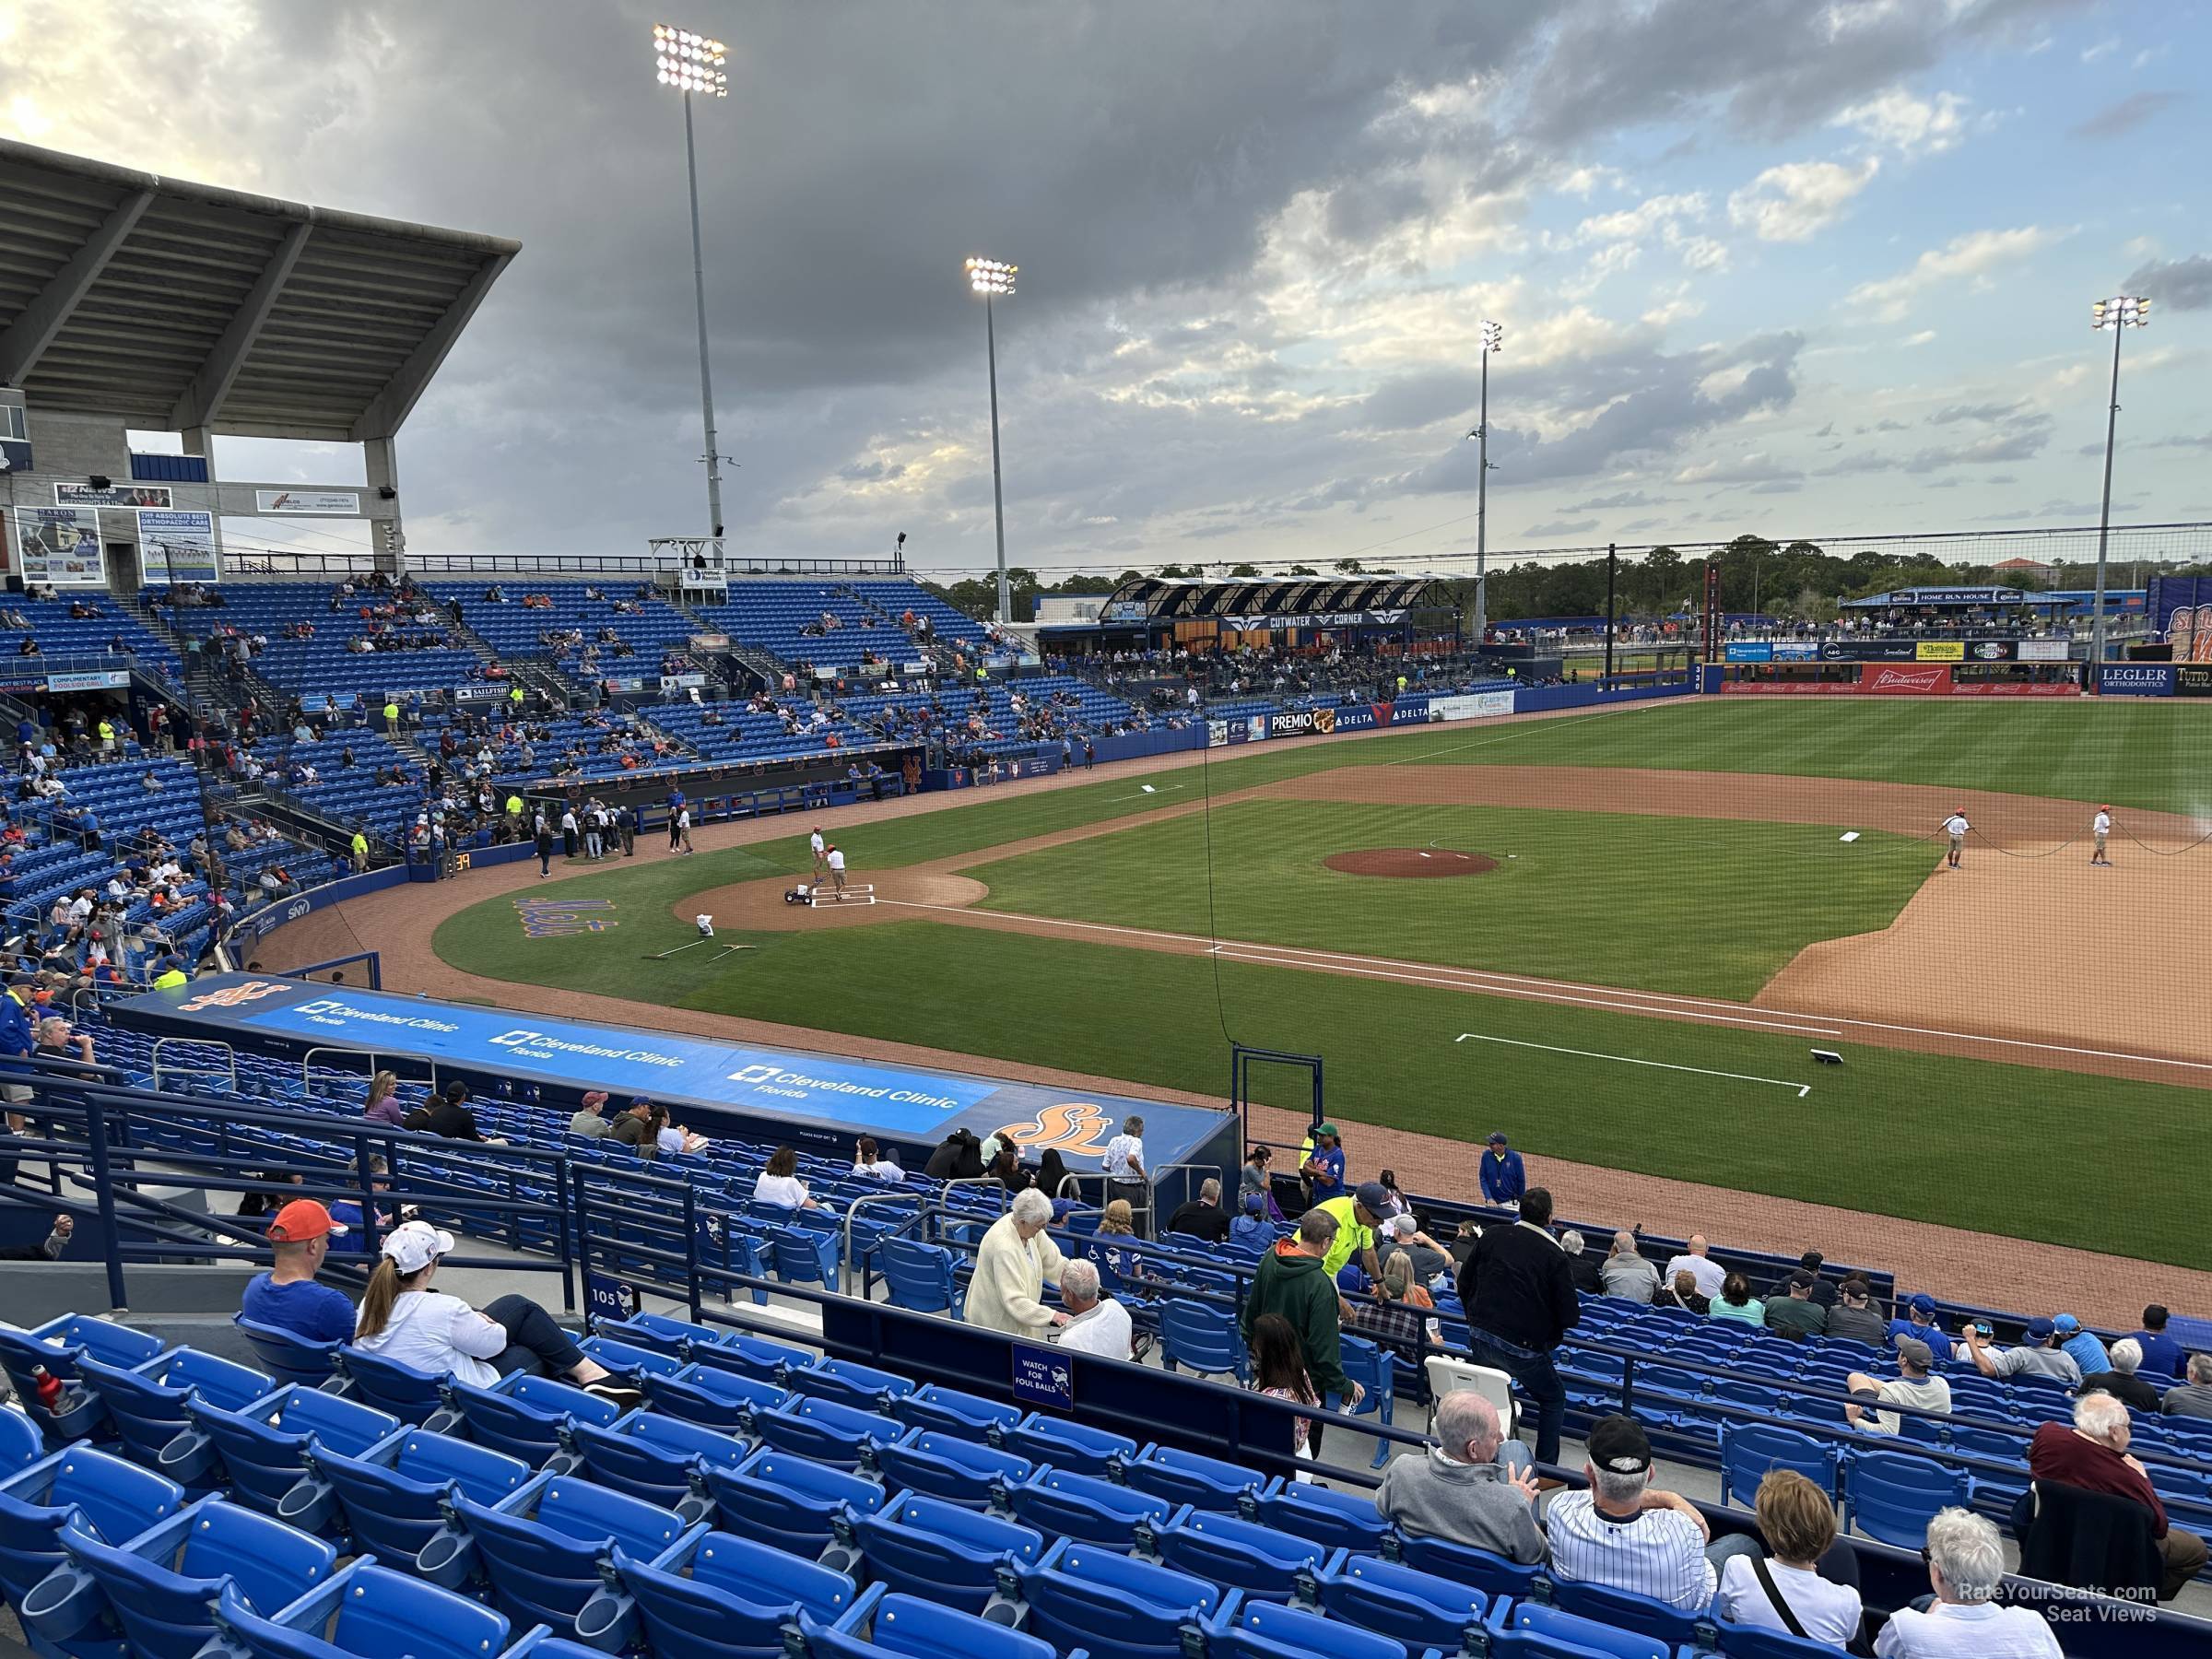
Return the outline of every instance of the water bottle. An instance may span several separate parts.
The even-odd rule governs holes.
[[[63,1380],[52,1374],[44,1366],[41,1365],[34,1368],[30,1375],[39,1406],[50,1415],[57,1415],[64,1388]]]

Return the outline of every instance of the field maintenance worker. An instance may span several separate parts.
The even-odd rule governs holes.
[[[1376,1247],[1377,1230],[1391,1209],[1388,1193],[1380,1182],[1366,1182],[1352,1194],[1331,1199],[1313,1207],[1336,1221],[1336,1234],[1323,1259],[1323,1270],[1332,1280],[1347,1263],[1356,1259],[1371,1280],[1380,1279],[1380,1264]]]
[[[367,870],[369,859],[369,844],[364,833],[358,829],[351,837],[350,849],[353,867],[357,874]]]
[[[2111,862],[2107,854],[2108,839],[2112,827],[2111,807],[2100,805],[2092,821],[2093,851],[2090,862],[2091,865],[2110,867]]]
[[[1526,1189],[1524,1164],[1521,1155],[1509,1149],[1507,1136],[1501,1132],[1493,1132],[1487,1137],[1487,1150],[1480,1159],[1479,1184],[1484,1198],[1492,1205],[1517,1206]]]
[[[399,731],[400,709],[396,700],[388,700],[382,710],[382,715],[386,724],[386,728],[388,735],[397,735]]]
[[[825,860],[826,841],[818,825],[810,830],[809,843],[813,861],[814,879],[818,882],[823,876],[826,866]]]
[[[1959,809],[1944,821],[1943,828],[1948,838],[1948,849],[1945,866],[1954,870],[1960,867],[1960,857],[1964,841],[1971,828],[1962,809]]]
[[[824,854],[824,859],[835,894],[841,900],[845,891],[845,877],[846,865],[845,855],[833,844],[830,844]]]

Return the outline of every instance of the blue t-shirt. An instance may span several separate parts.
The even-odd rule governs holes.
[[[1312,1200],[1317,1204],[1345,1195],[1344,1175],[1347,1157],[1339,1145],[1326,1150],[1317,1150],[1311,1155],[1309,1161],[1319,1164],[1325,1172],[1325,1177],[1316,1177],[1312,1183]]]
[[[2168,1334],[2139,1330],[2133,1335],[2143,1353],[2140,1370],[2178,1377],[2183,1376],[2186,1362],[2186,1354],[2181,1344]]]
[[[2066,1338],[2059,1347],[2076,1360],[2085,1377],[2107,1372],[2112,1369],[2109,1356],[2101,1341],[2092,1334],[2083,1330]]]
[[[1933,1324],[1916,1325],[1908,1318],[1894,1318],[1889,1324],[1888,1331],[1889,1344],[1893,1348],[1896,1338],[1901,1335],[1913,1337],[1924,1342],[1929,1347],[1934,1359],[1942,1360],[1951,1358],[1952,1338]]]
[[[340,1291],[308,1280],[277,1286],[269,1273],[264,1273],[252,1279],[241,1299],[241,1316],[253,1323],[277,1327],[313,1341],[348,1341],[354,1335],[357,1320],[353,1303]]]

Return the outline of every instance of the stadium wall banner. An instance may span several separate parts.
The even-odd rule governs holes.
[[[1312,734],[1321,729],[1316,723],[1319,711],[1310,709],[1286,709],[1276,712],[1269,719],[1270,736],[1277,737]]]
[[[279,489],[256,491],[256,507],[259,513],[334,516],[359,516],[360,498],[357,491]]]
[[[2065,662],[2070,660],[2071,650],[2070,641],[2064,640],[2024,640],[2017,642],[2017,660],[2023,662]]]
[[[2105,663],[2099,665],[2098,690],[2103,695],[2145,696],[2171,696],[2176,691],[2176,665],[2172,664],[2124,664]]]
[[[1949,693],[1954,688],[1952,670],[1947,665],[1933,664],[1924,665],[1903,666],[1878,665],[1863,671],[1857,688],[1867,695],[1941,695]]]
[[[2173,665],[2173,695],[2184,697],[2212,697],[2212,664],[2191,664]]]
[[[131,684],[129,670],[112,670],[52,674],[45,677],[45,689],[50,692],[67,692],[125,688]]]
[[[1499,717],[1513,713],[1515,706],[1515,692],[1508,690],[1449,696],[1430,696],[1428,700],[1427,719],[1432,723],[1449,723],[1457,721]]]
[[[53,487],[55,506],[62,507],[135,509],[169,509],[174,506],[172,492],[169,487],[150,484],[110,485],[96,488],[89,484],[56,483]]]
[[[219,556],[214,513],[203,511],[139,510],[136,514],[142,580],[147,582],[187,582],[208,584],[219,582]]]
[[[1952,686],[1953,695],[2008,697],[2079,697],[2080,688],[2070,681],[2053,682],[2002,680],[1955,680]]]
[[[1818,642],[1818,660],[1832,662],[1912,662],[1922,660],[1919,655],[1919,645],[1932,642],[1905,640],[1887,641],[1830,641]]]
[[[1920,641],[1914,644],[1914,660],[1920,662],[1934,662],[1953,663],[1964,661],[1966,657],[1965,642],[1960,641]]]
[[[1817,642],[1809,641],[1786,641],[1773,642],[1771,649],[1773,662],[1809,662],[1818,660],[1818,647]]]
[[[17,568],[26,583],[42,582],[56,587],[103,587],[105,583],[97,509],[77,506],[18,507],[13,509]]]
[[[1762,664],[1771,662],[1774,656],[1773,643],[1766,641],[1728,641],[1724,647],[1724,661],[1731,663]]]

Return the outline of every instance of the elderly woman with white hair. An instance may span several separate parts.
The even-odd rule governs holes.
[[[1064,1269],[1064,1255],[1046,1231],[1053,1216],[1052,1201],[1042,1193],[1031,1187],[1015,1194],[1007,1213],[992,1225],[982,1240],[963,1310],[967,1324],[1016,1335],[1040,1335],[1066,1322],[1066,1316],[1045,1306],[1041,1299],[1044,1283],[1059,1284]]]
[[[2028,1455],[2030,1470],[2038,1482],[2049,1482],[2126,1500],[2147,1510],[2163,1567],[2160,1600],[2173,1600],[2207,1562],[2206,1541],[2192,1532],[2171,1524],[2143,1464],[2126,1452],[2132,1437],[2132,1418],[2126,1405],[2108,1393],[2088,1392],[2074,1403],[2072,1425],[2046,1421],[2030,1439]]]
[[[1928,1524],[1926,1551],[1933,1594],[1925,1607],[1900,1608],[1884,1626],[1874,1645],[1878,1659],[1944,1659],[1950,1655],[1973,1654],[1978,1659],[2061,1659],[2061,1647],[2044,1618],[2030,1607],[1996,1606],[1994,1599],[2005,1578],[2005,1558],[2000,1536],[1993,1522],[1962,1508],[1943,1508]]]

